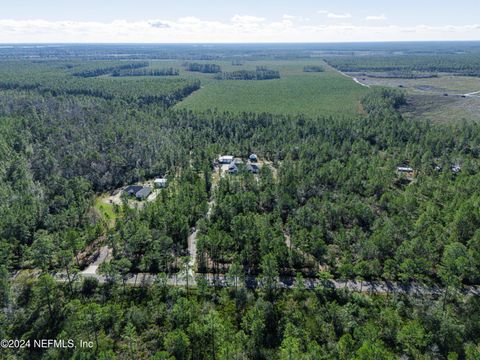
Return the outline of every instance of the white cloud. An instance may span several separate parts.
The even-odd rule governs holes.
[[[368,21],[380,21],[387,20],[387,19],[386,15],[382,14],[383,15],[374,15],[366,16],[365,20],[366,19]]]
[[[231,18],[232,22],[237,23],[261,23],[265,21],[266,19],[262,17],[251,16],[247,15],[236,15]]]
[[[64,21],[0,19],[0,43],[87,42],[113,43],[118,42],[163,43],[202,42],[206,43],[231,42],[326,42],[359,41],[469,40],[480,40],[480,24],[475,24],[459,26],[455,25],[435,26],[422,25],[414,26],[404,26],[335,24],[321,24],[313,22],[295,22],[289,16],[280,18],[276,21],[269,21],[264,18],[245,15],[236,15],[228,21],[217,21],[205,20],[195,17],[184,17],[177,19],[148,19],[141,21],[116,20],[109,22]]]
[[[320,10],[316,13],[327,16],[328,18],[335,19],[347,19],[352,18],[352,15],[349,13],[335,13],[325,10]]]
[[[339,14],[335,13],[328,13],[327,16],[328,18],[337,19],[347,19],[352,18],[352,15],[348,13]]]
[[[304,22],[309,21],[311,20],[307,17],[300,16],[296,15],[285,14],[281,16],[284,21],[289,21]]]

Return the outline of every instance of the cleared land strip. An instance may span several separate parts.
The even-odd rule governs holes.
[[[409,284],[407,285],[381,281],[369,282],[365,281],[341,280],[330,280],[310,279],[308,278],[303,280],[305,289],[312,290],[318,286],[333,287],[338,290],[345,289],[354,292],[358,292],[376,294],[385,294],[390,293],[414,295],[415,296],[438,296],[445,293],[445,288],[437,286],[429,286],[418,284]],[[207,284],[212,287],[234,287],[231,280],[226,275],[220,274],[195,274],[198,276],[203,276],[207,279]],[[125,284],[134,285],[138,284],[148,286],[154,283],[158,279],[156,274],[142,273],[137,275],[131,274]],[[243,281],[236,280],[239,283],[243,283],[245,287],[251,289],[260,288],[264,286],[261,281],[259,276],[246,276]],[[277,278],[276,287],[282,289],[292,289],[297,285],[294,277],[282,277]],[[167,278],[167,284],[170,286],[187,287],[187,281],[185,276],[178,274]],[[96,278],[101,285],[108,281],[104,275],[79,273],[72,281],[80,281],[86,278]],[[480,296],[480,286],[463,287],[460,291],[463,295]],[[67,282],[68,280],[65,274],[58,274],[54,276],[58,282]],[[189,275],[188,284],[191,287],[197,287],[196,278]]]
[[[341,71],[331,66],[330,67],[342,75],[352,79],[354,82],[364,87],[368,88],[372,87],[368,84],[363,83],[355,77],[347,74],[347,73]]]
[[[466,93],[468,94],[463,94],[463,96],[470,97],[480,97],[476,94],[480,94],[480,91],[474,91],[476,92]]]

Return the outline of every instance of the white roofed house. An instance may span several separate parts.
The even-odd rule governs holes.
[[[404,175],[407,180],[411,181],[414,179],[415,175],[415,171],[413,168],[406,166],[398,166],[397,169],[397,173],[400,175]]]
[[[451,166],[451,169],[454,174],[458,174],[461,170],[462,168],[460,164],[456,163]]]
[[[167,185],[167,179],[165,178],[158,178],[154,179],[154,187],[157,188],[165,188]]]
[[[399,173],[406,173],[415,171],[412,169],[414,168],[409,167],[400,166],[396,168]]]
[[[222,155],[224,156],[220,156],[218,160],[220,164],[229,164],[233,162],[234,158],[234,156],[228,155]]]

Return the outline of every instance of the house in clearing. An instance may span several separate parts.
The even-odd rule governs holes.
[[[415,172],[413,168],[405,166],[401,166],[397,167],[397,173],[400,175],[404,175],[407,180],[413,180],[413,179],[415,176]]]
[[[229,166],[228,171],[231,174],[237,174],[238,172],[238,168],[236,164],[234,163],[233,163]]]
[[[154,179],[154,187],[157,188],[165,188],[167,185],[167,179],[165,178],[158,178]]]
[[[258,168],[260,167],[256,164],[249,163],[248,165],[247,163],[246,170],[249,172],[254,174],[258,174],[260,169]]]
[[[461,170],[461,165],[459,164],[456,164],[452,165],[451,169],[454,174],[458,174]]]
[[[219,157],[218,162],[221,164],[229,164],[233,162],[234,158],[233,156],[228,155],[224,155]]]
[[[415,171],[410,167],[400,166],[396,168],[399,173],[406,173]]]
[[[124,193],[130,196],[134,196],[137,200],[143,200],[147,198],[150,194],[151,193],[151,189],[150,187],[146,187],[139,185],[132,185],[130,186],[129,186],[124,189]]]

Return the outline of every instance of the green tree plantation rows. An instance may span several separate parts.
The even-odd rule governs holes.
[[[75,76],[88,78],[89,77],[95,77],[108,74],[112,74],[112,73],[124,70],[131,70],[148,67],[148,62],[140,62],[138,63],[128,63],[115,66],[105,67],[96,68],[88,70],[83,70],[78,72],[74,72],[73,75]]]
[[[241,70],[230,72],[224,72],[220,74],[217,78],[223,80],[263,80],[280,79],[280,71],[272,70],[262,66],[258,66],[255,71],[245,70]]]
[[[183,64],[186,70],[189,71],[193,72],[210,73],[218,73],[222,70],[220,66],[216,64],[202,63],[190,63],[188,62]]]
[[[112,76],[116,77],[129,76],[179,76],[179,70],[171,67],[170,68],[152,69],[148,68],[142,69],[134,69],[120,70],[116,70],[112,72]]]
[[[63,63],[59,62],[46,63],[42,62],[37,63],[13,61],[2,63],[0,70],[0,90],[19,90],[34,91],[44,94],[56,96],[67,95],[96,97],[111,100],[120,98],[126,101],[138,103],[138,105],[159,104],[165,107],[169,107],[189,95],[200,87],[199,81],[180,78],[165,78],[149,77],[145,78],[131,77],[80,77],[70,74],[71,68]],[[98,63],[93,66],[87,67],[86,72],[95,72],[102,69]],[[109,66],[109,70],[119,68]]]
[[[480,76],[480,56],[477,52],[472,54],[447,54],[435,55],[429,54],[412,55],[367,56],[362,57],[354,56],[342,56],[328,57],[326,60],[329,64],[342,71],[351,72],[362,72],[366,71],[379,72],[387,72],[410,74],[426,72],[431,73],[452,73],[457,75],[470,76]]]

